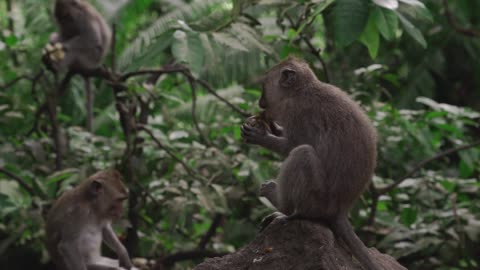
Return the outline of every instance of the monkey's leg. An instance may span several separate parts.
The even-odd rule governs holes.
[[[279,210],[287,216],[291,216],[290,219],[299,217],[306,218],[321,218],[327,210],[326,199],[327,201],[325,182],[326,177],[320,160],[314,148],[309,145],[300,145],[293,149],[282,165],[277,181],[278,185],[278,190]]]
[[[83,256],[79,256],[80,252],[79,252],[77,244],[75,240],[70,239],[68,239],[72,241],[61,241],[58,246],[58,250],[59,252],[62,256],[65,263],[65,264],[69,270],[87,270],[87,268],[85,264]]]

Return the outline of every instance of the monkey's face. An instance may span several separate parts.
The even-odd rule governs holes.
[[[262,93],[261,97],[259,101],[259,107],[265,110],[266,118],[270,120],[280,120],[277,119],[280,112],[282,103],[290,96],[295,89],[293,89],[297,81],[297,73],[292,67],[288,66],[282,66],[280,67],[276,67],[269,71],[265,76],[262,83]]]
[[[128,192],[126,188],[120,179],[120,175],[116,172],[105,175],[101,175],[107,178],[95,178],[91,183],[91,188],[93,195],[95,199],[94,200],[97,205],[98,214],[102,217],[108,219],[117,219],[122,216],[124,207],[124,203],[128,197]]]

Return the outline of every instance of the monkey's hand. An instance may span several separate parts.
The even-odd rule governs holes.
[[[120,256],[119,261],[119,265],[124,268],[128,270],[133,269],[135,269],[131,261],[129,260],[131,259],[122,259]]]
[[[42,51],[42,60],[47,67],[49,69],[55,72],[59,70],[60,62],[64,59],[66,54],[66,50],[62,43],[56,42],[58,43],[48,43],[44,48]]]
[[[252,126],[247,122],[242,125],[241,130],[241,135],[244,141],[245,142],[251,144],[259,145],[270,150],[278,153],[282,155],[287,155],[289,151],[288,141],[287,141],[286,137],[280,137],[273,134],[271,132],[269,129],[263,129]]]
[[[245,142],[251,144],[264,145],[265,142],[268,138],[268,136],[273,136],[273,135],[269,129],[264,128],[256,122],[252,122],[248,121],[242,125],[241,130],[241,135]]]

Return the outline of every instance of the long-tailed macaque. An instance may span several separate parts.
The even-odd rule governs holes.
[[[86,73],[90,72],[98,68],[109,50],[111,41],[111,31],[107,23],[98,11],[85,0],[55,0],[54,14],[59,31],[51,34],[49,41],[43,52],[43,60],[47,67],[55,72],[67,72],[68,79],[63,80],[68,82],[73,74],[78,74],[82,75],[85,81],[87,112],[87,129],[91,132],[93,121],[93,95],[90,81]]]
[[[259,145],[287,157],[283,163],[276,181],[270,181],[262,186],[261,195],[269,199],[274,206],[289,219],[300,218],[326,221],[336,235],[344,240],[365,269],[378,270],[382,268],[371,259],[365,246],[354,232],[348,219],[348,212],[355,200],[360,197],[372,178],[376,162],[376,131],[361,107],[339,88],[319,81],[306,63],[290,57],[267,72],[263,80],[263,91],[259,103],[267,123],[276,123],[282,127],[282,133],[269,132],[269,129],[262,129],[247,122],[242,127],[242,136],[247,143]]]
[[[123,211],[123,203],[129,196],[120,174],[114,170],[105,170],[92,175],[73,189],[64,193],[53,205],[47,216],[46,225],[46,245],[49,253],[58,270],[109,270],[132,269],[132,264],[127,251],[117,237],[111,226],[112,220],[120,218]],[[101,246],[103,240],[118,256],[120,260],[116,260],[101,256]]]

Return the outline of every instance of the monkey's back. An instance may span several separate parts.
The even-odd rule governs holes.
[[[110,28],[103,17],[91,4],[86,1],[82,1],[75,7],[68,1],[57,0],[55,4],[55,17],[60,30],[61,41],[66,41],[78,35],[93,35],[96,41],[97,39],[102,46],[95,57],[99,64],[109,51],[112,36]],[[86,44],[86,46],[90,46],[93,44]],[[91,50],[92,53],[96,51]]]
[[[346,212],[357,198],[363,193],[373,175],[376,163],[376,132],[371,122],[361,107],[344,92],[332,85],[319,82],[309,86],[299,95],[295,96],[297,106],[292,110],[285,110],[291,114],[285,117],[290,120],[290,127],[286,127],[288,137],[288,130],[293,128],[300,131],[293,135],[292,141],[300,143],[306,142],[315,148],[320,162],[319,166],[325,178],[316,182],[325,186],[311,187],[315,190],[322,190],[322,195],[317,197],[321,202],[314,211],[328,216],[336,215],[338,211]],[[305,104],[299,107],[298,104]]]
[[[68,269],[64,263],[61,255],[59,252],[58,246],[62,239],[67,235],[71,235],[75,234],[76,226],[77,221],[82,219],[84,214],[79,206],[74,203],[80,201],[75,198],[79,195],[75,193],[78,187],[64,193],[56,200],[47,214],[46,223],[46,246],[52,260],[59,270],[66,270]]]

